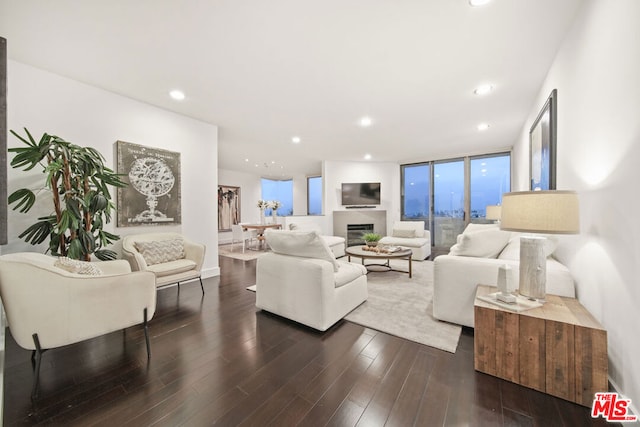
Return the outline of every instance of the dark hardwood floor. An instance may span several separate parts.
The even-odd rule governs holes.
[[[179,293],[175,287],[159,291],[157,310],[150,324],[152,357],[147,361],[142,328],[136,327],[44,353],[39,398],[34,404],[29,398],[33,375],[29,352],[19,348],[9,333],[6,340],[4,426],[37,424],[62,425],[146,426],[150,425],[301,426],[413,426],[562,426],[605,425],[604,420],[591,420],[589,409],[473,371],[473,330],[464,329],[456,354],[452,354],[342,321],[323,334],[255,309],[255,294],[244,289],[255,282],[255,261],[247,262],[220,257],[222,276],[206,280],[204,297],[198,284],[184,284]]]

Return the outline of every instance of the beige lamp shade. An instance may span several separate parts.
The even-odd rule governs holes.
[[[580,232],[579,221],[579,205],[577,193],[572,191],[531,191],[504,193],[502,200],[501,221],[500,228],[504,230],[528,232],[547,234],[576,234]]]
[[[500,220],[501,218],[501,206],[499,205],[490,205],[486,206],[486,219],[489,220]]]

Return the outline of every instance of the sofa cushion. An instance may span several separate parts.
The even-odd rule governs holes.
[[[479,231],[469,232],[465,232],[458,237],[458,243],[451,247],[449,255],[488,258],[496,258],[502,251],[507,244],[511,236],[510,232],[500,230],[495,227]]]
[[[73,259],[67,257],[61,256],[55,261],[54,266],[62,269],[69,272],[78,274],[87,275],[93,276],[102,275],[101,269],[94,264],[96,263],[82,261]]]
[[[351,263],[347,262],[339,261],[340,269],[335,273],[334,278],[335,287],[337,288],[347,284],[351,282],[359,277],[367,274],[366,267],[360,264]]]
[[[401,238],[414,238],[416,237],[416,233],[415,229],[402,229],[394,228],[392,231],[392,237]]]
[[[336,236],[328,236],[324,235],[320,237],[325,240],[329,247],[336,245],[345,243],[345,238]]]
[[[425,225],[424,221],[395,221],[392,228],[392,236],[394,236],[395,230],[414,230],[414,237],[421,238],[425,236],[425,231],[424,229]],[[399,237],[404,237],[402,236],[396,236]]]
[[[315,231],[292,231],[267,229],[264,234],[267,243],[273,252],[282,254],[307,258],[313,258],[322,259],[332,263],[334,272],[338,271],[339,265],[334,255],[326,241]]]
[[[174,238],[176,239],[141,241],[137,241],[133,244],[140,253],[148,266],[185,258],[184,243],[183,238]]]
[[[397,237],[387,236],[382,238],[379,242],[384,245],[412,247],[418,248],[431,243],[428,238],[403,238]]]
[[[299,224],[295,223],[291,223],[290,225],[289,223],[289,230],[296,231],[315,231],[319,234],[323,234],[321,228],[318,224],[314,223]]]
[[[170,275],[177,274],[195,269],[197,264],[194,261],[186,259],[178,259],[180,260],[175,260],[152,265],[147,268],[148,271],[151,271],[159,277],[162,277]]]
[[[509,242],[498,256],[499,259],[510,260],[514,260],[519,261],[520,257],[520,233],[511,238]],[[543,243],[543,249],[546,258],[552,255],[556,248],[558,243],[557,239],[553,236],[547,236]]]
[[[484,224],[469,223],[466,227],[463,232],[463,234],[471,233],[495,229],[499,229],[498,223]]]

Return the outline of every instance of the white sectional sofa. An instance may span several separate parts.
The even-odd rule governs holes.
[[[395,221],[393,226],[391,235],[383,237],[379,242],[384,245],[399,246],[405,247],[411,249],[413,253],[411,258],[414,260],[422,261],[429,257],[431,253],[431,239],[429,230],[425,230],[425,225],[424,221]]]
[[[514,280],[517,284],[519,272],[519,234],[500,230],[494,225],[480,225],[470,224],[458,238],[458,243],[452,247],[450,254],[436,257],[434,261],[434,281],[433,314],[437,319],[470,327],[474,327],[474,303],[477,284],[496,285],[499,266],[510,265]],[[551,256],[555,248],[555,242],[551,238],[545,246],[547,256],[547,272],[546,293],[575,298],[575,285],[569,269]]]
[[[264,235],[273,252],[262,255],[257,261],[256,272],[256,307],[322,331],[326,330],[368,298],[366,270],[362,265],[337,260],[325,241],[314,231],[283,231],[267,230]]]

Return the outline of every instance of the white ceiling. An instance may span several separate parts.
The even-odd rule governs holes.
[[[274,176],[319,173],[322,159],[359,161],[369,152],[373,161],[411,162],[509,148],[517,138],[557,50],[582,0],[495,0],[487,6],[471,8],[466,0],[132,0],[1,0],[0,5],[0,35],[7,38],[10,58],[219,126],[219,167]],[[489,96],[479,97],[471,93],[476,86],[487,81],[496,87]],[[188,97],[180,103],[168,98],[168,91],[179,87]],[[369,129],[357,126],[358,119],[366,114],[375,121]],[[476,126],[485,121],[492,127],[479,133]],[[301,144],[291,144],[292,136],[301,136]]]

